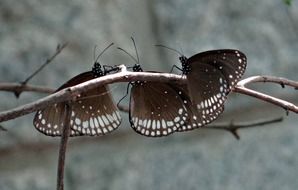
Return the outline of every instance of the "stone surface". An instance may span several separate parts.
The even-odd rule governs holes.
[[[55,88],[73,76],[90,69],[93,62],[93,47],[98,45],[97,53],[112,42],[134,54],[134,50],[129,37],[133,36],[136,40],[141,63],[145,70],[170,71],[172,64],[179,64],[176,54],[167,50],[154,47],[153,44],[163,44],[181,51],[187,56],[209,49],[236,48],[246,53],[248,58],[248,66],[245,77],[253,75],[275,75],[297,80],[298,22],[298,4],[296,0],[291,7],[285,6],[282,0],[248,1],[197,1],[193,0],[157,1],[134,0],[124,1],[117,0],[105,1],[71,1],[1,0],[0,8],[0,81],[11,82],[22,81],[49,57],[59,43],[69,42],[68,46],[57,58],[32,80],[30,84],[41,85]],[[271,189],[296,189],[298,185],[296,178],[298,174],[298,141],[297,116],[291,113],[282,123],[240,131],[241,141],[236,141],[230,133],[220,131],[198,130],[182,134],[176,134],[166,138],[145,138],[133,132],[126,121],[122,124],[120,129],[105,137],[91,138],[76,138],[71,141],[67,155],[66,176],[66,189],[161,189],[165,190],[170,189]],[[33,114],[0,124],[10,131],[0,133],[0,189],[10,190],[21,189],[54,189],[56,185],[56,170],[59,139],[46,137],[36,131],[32,124]],[[275,117],[286,114],[282,109],[245,96],[232,94],[227,102],[225,114],[221,117],[221,121],[248,121]],[[0,95],[0,112],[35,100],[45,95],[25,93],[17,101],[12,94],[3,92]],[[112,65],[123,64],[130,65],[134,64],[133,60],[113,47],[99,59],[102,64]],[[279,97],[286,97],[298,103],[297,93],[288,89],[283,90],[278,86],[260,84],[255,86],[259,89],[265,89]],[[116,101],[123,96],[127,85],[120,84],[111,86]],[[125,121],[128,115],[122,114]]]

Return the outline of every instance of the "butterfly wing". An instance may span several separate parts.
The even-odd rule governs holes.
[[[111,95],[110,95],[108,86],[104,85],[81,94],[81,97],[77,101],[73,103],[70,123],[72,129],[84,135],[89,135],[93,136],[98,135],[103,135],[107,133],[111,132],[118,128],[121,122],[121,118],[118,110],[112,99]]]
[[[246,67],[246,58],[245,54],[237,50],[224,49],[222,50],[213,50],[200,53],[190,57],[187,61],[191,68],[189,74],[187,75],[188,81],[196,82],[197,80],[203,89],[207,89],[211,86],[215,86],[215,83],[220,85],[216,85],[216,90],[220,90],[218,87],[226,86],[227,93],[234,87],[243,75],[245,71]],[[189,87],[195,88],[195,84]]]
[[[173,133],[185,123],[186,116],[187,114],[182,100],[179,95],[179,92],[176,92],[170,85],[166,83],[154,82],[141,82],[137,81],[132,87],[131,92],[129,110],[129,118],[132,128],[137,132],[141,134],[146,136],[153,137],[166,136]]]
[[[70,126],[71,127],[70,136],[91,135],[102,135],[115,129],[120,125],[121,119],[117,108],[114,103],[112,98],[108,90],[108,87],[104,85],[97,88],[89,90],[81,94],[78,100],[72,103]],[[61,102],[50,106],[42,110],[37,111],[33,122],[36,129],[45,134],[51,136],[61,136],[65,114],[65,103]],[[94,78],[92,72],[85,72],[71,79],[60,87],[57,91],[72,86],[85,82]]]
[[[224,107],[224,103],[227,95],[230,91],[237,83],[240,79],[244,73],[246,66],[246,56],[241,52],[237,50],[214,50],[200,53],[193,56],[187,61],[190,66],[190,71],[187,75],[187,82],[189,94],[192,102],[197,108],[200,113],[204,111],[206,115],[211,115],[207,120],[212,120],[211,116],[217,115],[223,111]]]
[[[175,88],[177,92],[181,92],[179,95],[183,101],[184,104],[187,111],[187,118],[184,125],[177,129],[178,132],[188,131],[191,130],[202,127],[202,126],[206,125],[216,119],[219,115],[219,114],[223,112],[224,108],[220,107],[211,112],[212,111],[209,111],[207,107],[205,108],[197,109],[197,108],[192,102],[187,89],[187,85],[183,84],[176,84],[172,87]]]
[[[35,115],[33,122],[34,125],[37,130],[42,133],[49,136],[61,136],[62,134],[64,119],[66,116],[65,108],[65,104],[63,103],[57,103],[42,110],[38,110]],[[78,136],[83,135],[76,131],[71,129],[70,134],[70,136]]]

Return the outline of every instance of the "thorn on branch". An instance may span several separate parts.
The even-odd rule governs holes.
[[[289,116],[289,109],[287,108],[285,108],[286,114],[286,116]]]
[[[20,82],[20,86],[15,89],[14,94],[17,99],[21,96],[20,95],[23,91],[25,84],[24,82]]]
[[[226,129],[230,132],[231,132],[234,137],[238,140],[240,140],[240,135],[238,133],[238,129],[236,128],[232,128],[230,129]]]
[[[282,81],[280,84],[282,88],[285,88],[285,85]]]
[[[56,51],[60,51],[61,47],[61,44],[58,44],[56,48]]]

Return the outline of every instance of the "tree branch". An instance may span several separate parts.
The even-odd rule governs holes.
[[[164,73],[135,72],[126,71],[126,67],[123,65],[118,67],[122,68],[121,72],[104,76],[99,78],[96,78],[74,86],[66,88],[62,90],[43,98],[31,103],[29,103],[7,111],[0,112],[0,122],[10,120],[30,113],[46,107],[49,105],[52,105],[56,103],[63,102],[76,99],[78,95],[89,90],[105,84],[109,84],[117,82],[126,82],[140,80],[153,81],[176,82],[186,82],[184,78],[179,75]]]
[[[64,188],[64,177],[65,163],[65,159],[67,143],[70,133],[70,127],[71,109],[71,105],[70,103],[66,103],[65,105],[65,109],[64,124],[61,138],[59,150],[58,164],[57,175],[57,190],[63,190]]]
[[[59,55],[63,49],[67,46],[67,43],[65,43],[61,45],[60,44],[58,45],[55,52],[51,57],[46,59],[46,60],[36,71],[31,74],[28,78],[21,82],[19,84],[13,91],[12,90],[8,90],[13,92],[14,92],[15,96],[18,98],[22,92],[26,90],[27,91],[36,91],[36,89],[34,88],[28,88],[27,83],[36,75],[47,65],[53,61],[57,55]],[[44,89],[45,91],[48,89]],[[48,93],[47,91],[46,93]]]
[[[62,90],[43,98],[31,103],[26,104],[10,110],[6,111],[0,112],[0,122],[7,121],[38,110],[54,104],[59,102],[63,102],[76,99],[77,96],[82,93],[89,90],[105,84],[109,84],[119,82],[127,82],[141,80],[151,81],[168,82],[180,83],[181,84],[186,83],[186,78],[180,75],[165,73],[136,72],[127,71],[125,66],[121,64],[121,72],[113,74],[90,80],[80,84]],[[251,96],[270,103],[274,104],[294,113],[298,113],[298,107],[292,103],[279,99],[269,95],[252,90],[246,87],[247,84],[258,82],[269,82],[281,84],[298,88],[298,82],[293,81],[283,78],[274,77],[266,76],[254,76],[243,80],[239,82],[233,90],[235,92]]]
[[[29,81],[30,80],[43,69],[43,68],[54,60],[56,56],[60,54],[62,50],[66,47],[68,43],[65,43],[61,45],[58,45],[55,52],[50,58],[46,59],[46,61],[34,72],[26,79],[22,82],[20,83],[23,84],[27,84]]]
[[[49,88],[45,87],[30,85],[25,85],[18,83],[0,83],[0,91],[6,91],[20,94],[22,92],[26,92],[24,91],[31,92],[48,93],[53,93],[54,91],[54,89]]]
[[[285,112],[291,111],[295,113],[298,113],[298,107],[294,104],[284,100],[268,95],[264,93],[258,92],[254,90],[248,88],[245,86],[252,83],[263,82],[279,83],[282,87],[289,86],[293,87],[298,90],[298,82],[279,77],[265,76],[253,76],[243,80],[239,81],[235,88],[232,90],[235,92],[243,94],[254,97],[261,100],[268,102],[283,108],[287,111]]]
[[[212,124],[208,125],[205,127],[199,128],[202,129],[210,129],[221,130],[225,130],[229,132],[238,140],[240,140],[240,135],[238,134],[238,130],[241,129],[255,127],[259,127],[265,125],[266,125],[283,121],[283,117],[281,117],[277,118],[268,120],[260,121],[255,121],[247,123],[238,123],[238,124],[233,122],[233,121],[229,124]]]

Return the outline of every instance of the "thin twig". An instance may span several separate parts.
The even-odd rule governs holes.
[[[224,130],[229,132],[238,140],[240,140],[240,137],[238,133],[238,129],[248,128],[261,126],[270,124],[278,122],[280,122],[283,120],[283,116],[278,118],[262,121],[255,121],[247,123],[235,123],[231,121],[229,124],[225,123],[226,124],[210,124],[205,127],[199,128],[202,129],[207,129]],[[118,109],[121,111],[125,112],[129,112],[129,108],[127,106],[119,105],[118,104]]]
[[[62,50],[66,47],[68,43],[65,43],[61,45],[58,45],[54,54],[49,58],[47,58],[45,62],[34,72],[27,78],[24,81],[20,82],[20,84],[18,88],[15,88],[17,89],[13,91],[16,97],[18,98],[22,92],[23,92],[25,87],[26,87],[26,85],[29,81],[30,80],[36,75],[47,65],[53,61],[56,56],[60,54]]]
[[[19,93],[20,91],[25,92],[25,91],[30,92],[48,93],[53,93],[54,91],[54,89],[45,87],[30,85],[23,85],[19,83],[0,83],[0,91],[6,91],[15,93]]]
[[[64,177],[65,163],[65,159],[67,143],[70,133],[70,125],[71,109],[71,105],[70,103],[66,103],[65,106],[65,116],[63,129],[61,139],[59,150],[58,166],[57,173],[57,190],[63,190],[64,188]]]
[[[233,90],[235,92],[243,94],[254,97],[273,104],[283,108],[285,109],[287,113],[290,111],[297,113],[298,113],[298,107],[294,104],[284,100],[277,98],[274,97],[264,93],[258,92],[254,90],[248,88],[245,86],[252,83],[263,82],[279,83],[282,87],[286,86],[284,85],[293,87],[298,90],[298,82],[279,77],[265,76],[254,76],[240,81]]]
[[[47,65],[53,61],[56,56],[60,54],[62,50],[66,47],[68,43],[65,43],[61,45],[58,45],[55,52],[50,58],[46,59],[46,61],[34,72],[26,79],[22,82],[20,83],[24,84],[27,84],[29,80],[30,80],[37,74]]]
[[[255,121],[247,123],[236,123],[232,122],[229,124],[212,124],[205,127],[199,128],[202,129],[210,129],[221,130],[225,130],[229,132],[238,140],[240,140],[240,137],[238,133],[238,130],[241,129],[255,127],[259,127],[265,125],[266,125],[283,121],[283,117],[278,117],[280,118],[269,119],[271,120],[259,121]]]

